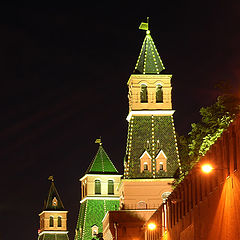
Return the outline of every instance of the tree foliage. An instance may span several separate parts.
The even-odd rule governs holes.
[[[217,98],[217,101],[212,105],[208,107],[202,107],[200,110],[201,119],[199,123],[194,123],[191,125],[192,129],[189,133],[187,137],[182,136],[178,138],[179,152],[183,172],[186,174],[199,159],[202,155],[203,157],[213,143],[220,137],[222,133],[229,125],[233,121],[235,117],[239,112],[239,98],[231,94],[223,94]]]

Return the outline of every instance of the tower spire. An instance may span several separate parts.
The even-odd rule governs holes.
[[[161,74],[159,73],[165,69],[165,68],[160,57],[152,38],[150,34],[149,25],[149,16],[147,19],[147,23],[143,22],[140,25],[139,29],[144,30],[146,31],[146,35],[142,46],[141,51],[136,64],[134,72],[136,74]]]
[[[51,240],[69,240],[68,236],[67,225],[67,215],[68,211],[65,210],[62,202],[55,186],[53,176],[51,176],[47,179],[51,181],[51,185],[49,190],[48,197],[43,210],[39,215],[40,217],[40,226],[38,240],[42,240],[46,239]]]
[[[64,207],[59,195],[56,188],[54,183],[54,179],[53,176],[51,176],[47,179],[51,181],[51,184],[47,200],[45,207],[44,205],[44,210],[64,210]]]
[[[107,154],[104,149],[102,145],[101,139],[97,139],[95,142],[95,143],[99,143],[99,148],[95,156],[89,166],[86,172],[86,174],[98,174],[96,173],[105,174],[118,174],[118,172]]]

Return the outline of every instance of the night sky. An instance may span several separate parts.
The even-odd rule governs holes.
[[[137,28],[149,15],[151,34],[167,72],[173,74],[172,84],[173,88],[172,96],[176,129],[179,134],[187,134],[191,128],[191,123],[199,120],[199,108],[212,104],[219,93],[215,86],[219,81],[229,82],[237,93],[240,81],[240,1],[173,1],[130,1],[126,4],[121,1],[104,2],[100,1],[70,2],[72,1],[46,3],[34,1],[21,3],[0,1],[0,107],[1,111],[0,126],[0,158],[1,164],[0,185],[0,240],[20,239],[36,239],[39,226],[39,217],[50,186],[48,175],[54,175],[56,186],[69,215],[68,225],[70,240],[73,240],[79,207],[80,195],[79,179],[83,175],[98,148],[94,140],[101,135],[104,148],[117,168],[122,173],[123,158],[125,150],[127,131],[128,97],[127,81],[133,71],[146,33]]]

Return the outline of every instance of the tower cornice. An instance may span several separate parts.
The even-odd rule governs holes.
[[[81,203],[85,202],[87,200],[119,200],[120,198],[119,196],[115,197],[117,196],[110,196],[112,197],[108,196],[93,196],[91,197],[87,197],[83,198],[80,202]]]
[[[166,178],[160,178],[156,179],[150,178],[151,179],[146,178],[142,178],[126,179],[122,179],[122,182],[164,182],[168,181],[171,182],[175,179],[173,178],[169,178],[170,177]]]
[[[57,211],[43,211],[38,215],[40,216],[45,213],[58,213],[59,212],[64,213],[68,213],[68,211],[63,210],[65,211],[59,210],[55,210]]]
[[[39,237],[40,236],[44,234],[68,234],[68,231],[43,231],[39,233]]]
[[[168,80],[172,78],[172,75],[170,74],[160,74],[156,75],[152,74],[131,74],[127,83],[129,85],[131,80],[133,79],[137,79],[152,80],[156,80],[156,81],[161,79],[164,80],[164,79]]]
[[[117,177],[121,177],[124,175],[116,174],[85,174],[81,179],[80,177],[79,181],[82,181],[89,176],[101,177],[105,176],[103,177],[111,177],[112,176]]]
[[[174,114],[175,110],[141,110],[137,111],[133,111],[129,112],[129,113],[126,119],[127,119],[128,123],[129,122],[132,116],[172,116]]]

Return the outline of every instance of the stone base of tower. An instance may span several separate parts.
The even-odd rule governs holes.
[[[157,209],[162,203],[164,198],[166,198],[172,191],[172,186],[173,178],[164,178],[160,179],[123,179],[120,188],[121,197],[120,198],[120,209]]]

